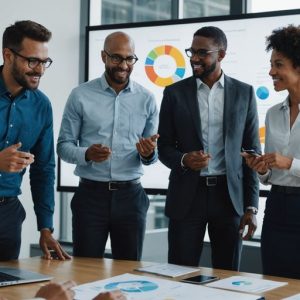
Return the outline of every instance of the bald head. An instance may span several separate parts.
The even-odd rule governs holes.
[[[120,47],[124,47],[124,46],[128,47],[129,46],[132,50],[133,53],[135,48],[133,39],[127,34],[119,31],[120,32],[114,32],[107,36],[104,42],[104,48],[106,51],[110,51],[113,49]]]
[[[138,60],[134,52],[134,42],[130,36],[123,32],[114,32],[106,37],[104,44],[104,50],[101,51],[102,60],[105,65],[105,73],[108,84],[118,93],[128,84],[130,75],[133,69],[133,65]]]

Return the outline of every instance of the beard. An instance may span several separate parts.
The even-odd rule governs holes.
[[[119,67],[114,67],[110,68],[106,66],[105,68],[106,72],[106,74],[112,82],[113,82],[117,84],[126,84],[128,81],[131,73],[131,69],[127,68],[129,69],[125,70]],[[125,72],[127,73],[126,76],[118,76],[117,72]]]
[[[11,72],[14,79],[18,84],[24,88],[34,90],[38,88],[40,79],[34,82],[33,82],[28,79],[31,77],[39,77],[39,78],[43,75],[39,73],[32,70],[31,72],[23,73],[20,70],[17,66],[15,62],[14,61],[12,68],[12,72]]]
[[[191,63],[191,64],[193,72],[193,76],[196,78],[200,78],[202,82],[205,79],[216,70],[216,61],[209,66],[204,65],[203,71],[201,73],[197,73],[196,69],[195,71],[193,65],[197,65],[193,63]]]

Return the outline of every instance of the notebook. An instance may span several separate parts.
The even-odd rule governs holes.
[[[46,275],[21,269],[16,268],[4,267],[0,267],[0,287],[4,286],[20,284],[27,283],[37,282],[42,281],[51,280],[53,277]]]

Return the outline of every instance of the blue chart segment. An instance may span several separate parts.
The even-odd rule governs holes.
[[[154,290],[158,288],[158,285],[154,283],[149,281],[144,281],[140,280],[138,281],[131,281],[115,282],[105,285],[105,289],[108,290],[113,290],[118,289],[124,292],[135,293],[146,292]]]
[[[262,100],[264,100],[268,98],[269,96],[269,92],[268,88],[264,86],[261,86],[257,88],[256,93],[257,97]]]
[[[251,285],[253,283],[249,281],[235,281],[231,283],[236,286],[248,285]]]

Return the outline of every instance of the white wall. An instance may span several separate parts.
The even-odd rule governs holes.
[[[49,46],[49,56],[54,61],[41,80],[40,89],[48,95],[52,103],[54,115],[54,126],[55,142],[57,138],[62,114],[65,102],[72,88],[78,85],[79,71],[79,49],[80,27],[80,0],[8,0],[10,1],[0,0],[1,7],[0,12],[0,32],[1,38],[0,45],[2,50],[2,34],[6,27],[12,24],[17,20],[32,20],[42,24],[52,32],[53,36]],[[36,228],[36,220],[33,209],[28,177],[25,175],[22,187],[23,194],[20,197],[25,208],[27,216],[23,226],[21,255],[20,258],[29,257],[29,244],[38,242],[39,234]],[[59,232],[59,196],[56,192],[56,206],[54,220],[55,231],[54,235],[57,239]],[[3,60],[1,56],[0,61],[2,65]]]

